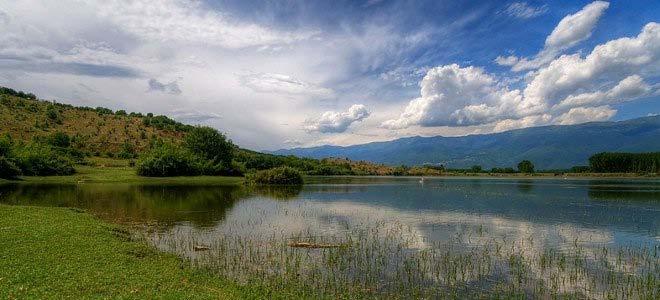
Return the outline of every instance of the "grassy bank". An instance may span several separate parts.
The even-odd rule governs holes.
[[[241,298],[284,298],[285,295],[273,294],[264,289],[248,286],[238,286],[202,270],[194,270],[176,256],[159,252],[145,243],[136,240],[123,228],[106,224],[88,214],[65,208],[50,208],[0,205],[0,299],[31,298],[132,298],[138,299],[151,298],[189,299],[220,298],[224,299]]]
[[[39,183],[127,183],[160,184],[191,184],[216,185],[234,185],[243,183],[243,177],[211,176],[192,176],[170,177],[143,177],[136,174],[135,168],[123,165],[121,160],[116,160],[112,164],[104,165],[76,166],[76,174],[65,176],[24,176],[20,178],[21,181]]]

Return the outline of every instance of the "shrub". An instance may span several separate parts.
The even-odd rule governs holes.
[[[114,112],[110,109],[102,107],[98,107],[94,109],[97,113],[99,115],[113,114]]]
[[[298,185],[303,184],[304,181],[301,173],[297,170],[293,168],[284,166],[284,167],[273,168],[273,169],[259,171],[249,177],[248,180],[250,183],[259,184],[288,185]]]
[[[392,175],[397,176],[402,176],[406,175],[409,169],[410,168],[404,165],[402,165],[397,167],[392,171]]]
[[[136,157],[136,152],[134,147],[131,143],[125,142],[122,147],[122,148],[121,152],[117,155],[118,158],[125,159],[131,159]]]
[[[137,163],[137,173],[141,176],[159,177],[176,176],[186,176],[199,175],[203,173],[204,164],[201,159],[186,149],[170,144],[163,144],[155,147],[143,156]]]
[[[352,173],[349,166],[347,169],[346,167],[342,168],[341,166],[325,165],[321,165],[312,170],[307,174],[314,175],[330,176],[337,175],[352,175]]]
[[[49,105],[47,108],[46,112],[46,116],[51,120],[58,124],[62,124],[62,119],[58,110],[56,109],[54,105]]]
[[[2,96],[0,96],[0,103],[5,106],[10,107],[11,107],[11,101],[8,97]]]
[[[184,142],[185,147],[194,153],[208,160],[212,161],[214,165],[223,164],[228,167],[232,161],[233,153],[233,144],[222,134],[215,129],[208,127],[194,127],[191,131],[186,134]]]
[[[6,157],[10,156],[10,154],[12,146],[11,141],[9,137],[2,137],[4,138],[0,138],[0,156],[4,156]]]
[[[70,147],[71,143],[71,139],[66,133],[60,132],[55,132],[55,133],[51,135],[48,139],[48,143],[53,146],[57,147],[66,148]]]
[[[10,160],[4,156],[0,156],[0,178],[7,179],[13,179],[20,175],[21,173],[20,169]]]
[[[33,143],[26,146],[15,149],[15,160],[17,165],[21,170],[24,175],[33,176],[69,175],[76,172],[70,159],[62,155],[53,149],[49,145],[45,145]]]

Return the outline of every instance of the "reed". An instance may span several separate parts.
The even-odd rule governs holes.
[[[577,240],[568,247],[550,247],[532,236],[516,240],[498,237],[489,237],[482,226],[459,233],[450,240],[427,242],[421,247],[413,229],[403,224],[389,224],[377,222],[348,228],[340,234],[319,236],[306,229],[291,235],[284,233],[251,237],[234,228],[216,236],[212,240],[202,239],[198,235],[170,230],[157,230],[143,231],[146,238],[160,248],[186,257],[191,265],[205,269],[241,284],[260,284],[272,289],[297,289],[314,298],[359,298],[510,297],[544,298],[551,297],[619,299],[657,299],[660,295],[660,245],[613,247],[606,245],[595,247]],[[312,248],[290,247],[293,241],[325,245],[342,245],[337,247]],[[210,251],[195,251],[194,247],[200,245],[208,246]]]

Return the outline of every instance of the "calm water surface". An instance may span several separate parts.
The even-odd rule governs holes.
[[[657,252],[660,248],[660,180],[603,180],[443,178],[427,178],[421,183],[418,178],[341,177],[337,178],[310,178],[304,187],[261,188],[178,185],[167,186],[122,184],[49,185],[19,184],[0,185],[0,202],[8,204],[79,207],[109,221],[136,225],[157,246],[219,269],[224,273],[239,277],[249,272],[277,274],[284,265],[301,260],[312,269],[318,260],[326,264],[317,268],[343,273],[332,278],[323,271],[310,271],[309,276],[338,281],[364,281],[365,286],[372,284],[376,290],[394,290],[391,282],[414,276],[414,286],[453,286],[457,283],[494,289],[492,282],[510,282],[515,266],[511,261],[514,255],[523,262],[525,282],[518,287],[529,294],[544,294],[537,281],[546,282],[545,276],[569,276],[573,283],[550,287],[560,292],[598,298],[607,297],[608,284],[593,277],[604,271],[653,277],[651,291],[656,289],[660,266]],[[465,254],[494,257],[483,264],[492,269],[473,271],[473,265],[456,267],[468,269],[468,274],[452,281],[450,271],[434,269],[434,260],[441,259],[439,252],[451,256]],[[290,249],[286,244],[297,241],[349,245],[352,249],[343,265],[332,260],[333,250]],[[551,257],[583,257],[584,263],[574,263],[575,275],[564,273],[560,261],[556,270],[547,274],[544,255]],[[627,249],[633,264],[616,266],[616,254],[611,249]],[[417,257],[416,276],[400,270],[411,257]],[[238,270],[231,268],[231,263],[269,265],[268,270],[258,267]],[[193,251],[197,245],[210,246],[211,252]],[[271,258],[277,250],[287,252],[286,257]],[[634,266],[641,255],[647,266]],[[591,285],[587,291],[580,288]]]

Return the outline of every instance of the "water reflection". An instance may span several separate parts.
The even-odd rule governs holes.
[[[427,178],[422,185],[417,178],[347,177],[312,178],[305,187],[173,186],[116,184],[82,185],[0,185],[0,203],[81,207],[106,219],[119,222],[159,223],[157,232],[149,231],[149,238],[161,249],[178,253],[199,262],[222,269],[223,274],[238,277],[259,274],[266,268],[279,276],[278,268],[287,267],[287,259],[307,264],[306,269],[295,272],[324,278],[330,282],[374,281],[379,290],[393,289],[387,284],[407,280],[419,286],[457,283],[432,260],[440,258],[460,262],[464,254],[489,258],[476,270],[469,264],[455,267],[466,268],[460,284],[483,286],[500,280],[509,281],[516,261],[524,269],[525,283],[520,288],[535,295],[537,286],[546,278],[554,278],[559,285],[555,287],[559,292],[597,298],[610,296],[606,280],[616,280],[623,274],[658,277],[660,257],[647,255],[660,250],[660,182],[656,180],[560,180]],[[311,253],[291,251],[286,244],[291,240],[319,241],[354,245],[340,254],[346,265],[327,266],[328,261],[337,262],[332,250]],[[559,260],[574,257],[574,265],[547,269],[543,257]],[[403,273],[401,266],[410,259],[417,259],[415,278]],[[212,245],[212,254],[194,252],[193,245]],[[627,247],[630,260],[609,250],[617,247]],[[327,267],[344,275],[327,279]],[[652,273],[637,264],[640,260],[646,262]],[[611,277],[599,277],[602,272],[609,272]],[[274,252],[282,255],[276,261]]]

